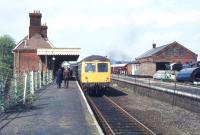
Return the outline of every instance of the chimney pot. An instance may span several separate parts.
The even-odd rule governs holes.
[[[155,50],[156,47],[156,43],[153,43],[152,46]]]
[[[31,38],[34,34],[39,33],[37,34],[41,34],[41,20],[42,14],[37,12],[39,11],[38,10],[34,10],[33,13],[29,13],[30,19],[29,34],[29,38]]]

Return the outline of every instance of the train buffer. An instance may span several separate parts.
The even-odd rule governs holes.
[[[69,81],[69,89],[63,88],[58,89],[55,84],[51,85],[37,94],[38,98],[34,103],[32,107],[28,109],[12,111],[10,112],[0,114],[0,135],[15,135],[13,134],[22,135],[61,135],[65,134],[74,135],[85,135],[92,134],[97,135],[102,133],[90,109],[88,109],[88,105],[85,100],[82,94],[76,81]]]

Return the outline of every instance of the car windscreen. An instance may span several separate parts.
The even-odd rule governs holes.
[[[96,67],[94,63],[85,63],[85,72],[95,72],[96,71]]]
[[[108,64],[106,63],[98,63],[98,72],[108,72]]]

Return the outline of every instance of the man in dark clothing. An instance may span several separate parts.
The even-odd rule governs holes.
[[[63,76],[65,87],[66,88],[68,88],[69,80],[70,76],[70,72],[69,69],[66,68],[63,72]]]
[[[56,73],[56,78],[57,88],[61,88],[62,78],[62,69],[61,71],[60,67]]]

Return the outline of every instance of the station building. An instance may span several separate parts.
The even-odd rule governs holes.
[[[56,70],[60,66],[63,61],[76,61],[78,58],[80,54],[80,48],[57,48],[49,41],[47,33],[48,26],[45,24],[41,24],[41,22],[42,14],[38,11],[34,11],[33,13],[29,13],[30,21],[29,32],[16,46],[13,50],[14,56],[14,71],[17,73],[21,73],[31,71],[38,71],[45,72],[48,70]]]
[[[165,70],[165,66],[166,64],[175,63],[185,64],[190,63],[196,63],[197,61],[197,57],[198,55],[193,52],[182,45],[175,41],[175,42],[170,43],[162,46],[156,47],[156,43],[152,45],[152,49],[149,50],[135,59],[139,63],[139,67],[137,73],[139,75],[153,76],[154,73],[158,70]]]

